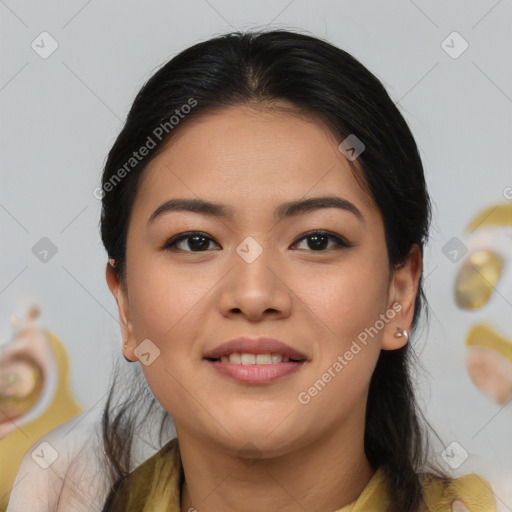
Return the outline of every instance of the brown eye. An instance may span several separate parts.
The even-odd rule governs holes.
[[[313,231],[301,237],[298,241],[293,244],[295,246],[300,242],[307,239],[307,249],[316,252],[324,252],[328,249],[339,249],[352,247],[352,245],[342,238],[336,235],[323,231]],[[327,248],[329,240],[333,241],[333,245]]]
[[[210,243],[215,241],[212,238],[205,234],[200,232],[189,232],[176,235],[167,241],[162,249],[189,252],[206,252],[207,249]]]

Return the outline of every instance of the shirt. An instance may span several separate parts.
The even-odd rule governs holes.
[[[180,512],[180,494],[184,476],[178,441],[176,437],[169,442],[159,451],[130,473],[117,490],[109,495],[103,512]],[[457,478],[447,484],[429,474],[424,474],[425,501],[429,512],[495,512],[496,505],[492,488],[486,479],[474,473],[470,473]],[[386,486],[387,473],[384,467],[380,467],[374,473],[357,499],[334,512],[384,512],[389,501]]]

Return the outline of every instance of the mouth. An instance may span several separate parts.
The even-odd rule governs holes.
[[[203,358],[218,372],[225,377],[247,384],[259,384],[270,383],[296,372],[303,367],[305,363],[309,361],[308,357],[290,346],[271,338],[250,339],[246,338],[239,338],[223,344],[206,354]]]
[[[224,356],[218,359],[205,359],[212,368],[224,377],[248,385],[254,385],[269,384],[292,374],[304,367],[306,360],[297,361],[286,357],[284,358],[279,354],[259,354],[255,356],[254,354],[232,354],[228,357]],[[258,358],[264,357],[265,361],[272,358],[274,356],[274,361],[262,363],[258,362]]]
[[[214,362],[230,363],[234,364],[249,365],[269,365],[292,362],[293,363],[301,363],[306,361],[306,358],[294,359],[288,356],[277,353],[243,353],[235,352],[230,354],[222,356],[218,358],[204,358],[207,360]]]

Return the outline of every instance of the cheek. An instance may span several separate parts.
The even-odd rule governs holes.
[[[152,272],[142,273],[132,280],[130,291],[130,312],[132,319],[133,331],[137,344],[148,338],[157,347],[153,349],[158,355],[148,366],[140,362],[147,383],[155,397],[165,410],[170,411],[178,418],[193,414],[195,405],[183,397],[185,390],[190,387],[191,376],[194,375],[194,350],[198,350],[194,341],[201,338],[201,330],[205,314],[201,309],[201,299],[207,293],[208,287],[198,279],[185,278],[184,274],[167,272],[154,266]]]
[[[317,359],[302,390],[301,399],[312,401],[305,410],[310,416],[312,421],[321,413],[326,425],[330,423],[336,424],[340,415],[344,415],[353,410],[364,412],[363,401],[380,352],[380,341],[382,330],[375,334],[370,329],[385,311],[387,300],[387,273],[378,267],[370,267],[373,271],[368,271],[368,262],[359,261],[337,273],[330,273],[329,278],[317,280],[314,287],[304,288],[303,300],[308,306],[311,322],[317,323],[319,340]]]
[[[157,344],[161,344],[163,348],[182,331],[187,327],[200,325],[197,320],[201,315],[201,305],[212,285],[200,270],[184,271],[179,268],[173,268],[164,262],[153,263],[150,267],[140,264],[136,272],[129,278],[130,312],[135,336],[138,342],[146,338],[155,339]]]
[[[366,262],[364,258],[354,258],[337,270],[327,269],[324,276],[320,274],[301,285],[301,299],[321,322],[322,329],[328,333],[327,338],[340,342],[347,343],[360,332],[374,323],[385,310],[387,303],[387,274],[382,265],[373,265],[371,260]]]

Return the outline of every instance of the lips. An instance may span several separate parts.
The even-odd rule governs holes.
[[[205,354],[203,359],[217,360],[224,356],[229,356],[234,353],[247,354],[278,354],[283,357],[287,357],[292,361],[307,361],[308,357],[304,354],[290,346],[273,338],[252,338],[244,337],[231,340],[220,345]]]

